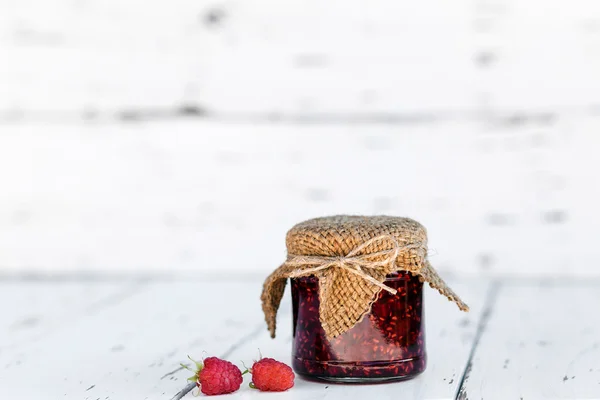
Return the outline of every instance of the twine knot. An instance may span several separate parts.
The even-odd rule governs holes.
[[[395,238],[391,235],[384,234],[373,238],[365,242],[351,251],[345,256],[293,256],[284,263],[283,266],[296,267],[288,275],[289,278],[295,278],[305,276],[312,275],[319,271],[325,270],[332,267],[336,267],[356,275],[369,282],[392,294],[396,294],[398,291],[390,287],[377,280],[371,275],[369,270],[394,270],[396,260],[401,251],[421,248],[425,253],[426,249],[420,244],[415,244],[400,246]],[[360,254],[363,250],[379,241],[391,243],[391,249],[370,253]]]

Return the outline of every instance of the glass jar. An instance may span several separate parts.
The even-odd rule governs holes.
[[[384,283],[388,286],[397,290],[396,296],[382,289],[371,309],[360,322],[343,334],[331,340],[327,339],[319,318],[319,299],[318,279],[313,276],[291,279],[293,315],[293,343],[292,366],[297,373],[307,378],[327,381],[364,383],[410,379],[423,372],[426,366],[426,357],[422,303],[422,284],[418,277],[406,272],[400,271],[388,275]]]

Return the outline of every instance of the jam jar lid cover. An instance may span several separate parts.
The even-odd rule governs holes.
[[[396,292],[383,284],[387,275],[396,271],[408,271],[452,301],[463,311],[468,311],[468,306],[450,289],[433,268],[427,258],[427,230],[419,223],[409,218],[386,216],[361,216],[340,215],[307,220],[296,225],[287,233],[286,240],[288,259],[266,279],[261,297],[264,314],[271,336],[275,338],[276,316],[288,278],[316,275],[319,281],[320,320],[325,332],[330,339],[336,337],[354,327],[370,310],[381,289]]]

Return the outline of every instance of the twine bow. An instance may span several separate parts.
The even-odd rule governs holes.
[[[315,266],[311,268],[306,268],[296,269],[288,273],[288,277],[293,278],[304,276],[312,275],[319,271],[333,267],[337,267],[356,275],[390,293],[395,295],[397,291],[372,277],[369,273],[365,271],[387,267],[386,270],[393,270],[397,258],[401,251],[424,247],[420,244],[415,244],[400,246],[394,237],[386,234],[375,237],[367,241],[355,248],[345,256],[294,256],[283,264],[284,266],[297,267]],[[359,255],[364,249],[377,242],[386,240],[392,244],[392,249]]]

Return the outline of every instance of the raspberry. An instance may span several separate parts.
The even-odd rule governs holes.
[[[187,380],[195,381],[201,392],[207,395],[216,395],[232,393],[239,389],[243,380],[241,372],[239,368],[233,364],[225,360],[220,359],[216,357],[210,357],[205,359],[203,364],[192,360],[196,365],[195,375]],[[182,364],[185,368],[190,369],[190,368]]]
[[[252,368],[248,370],[252,375],[252,380],[251,387],[264,391],[278,392],[287,390],[294,386],[295,374],[289,366],[283,363],[270,358],[263,358],[253,364]]]

